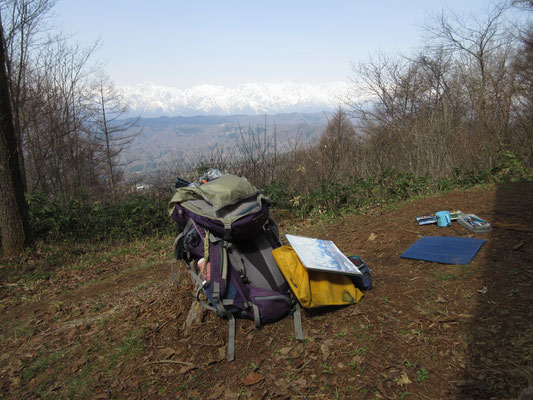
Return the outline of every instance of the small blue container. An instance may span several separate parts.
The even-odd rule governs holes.
[[[440,211],[435,213],[435,217],[437,218],[437,225],[440,227],[448,227],[451,225],[451,221],[450,212],[448,211]]]

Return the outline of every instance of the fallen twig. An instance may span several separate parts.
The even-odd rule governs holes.
[[[158,332],[162,330],[164,326],[165,326],[173,319],[175,318],[170,318],[172,319],[169,319],[155,329]],[[180,316],[182,314],[180,313],[179,313],[176,318]]]
[[[160,360],[156,361],[152,361],[143,363],[142,365],[157,364],[162,363],[177,364],[191,367],[195,367],[192,363],[182,361],[178,360]],[[199,368],[200,367],[196,367],[197,368]]]
[[[520,249],[520,248],[524,246],[525,242],[524,244],[524,241],[521,241],[521,242],[513,247],[513,251],[514,249],[515,251]]]
[[[66,383],[68,381],[64,381],[62,382],[57,384],[53,386],[45,393],[45,396],[49,394],[53,391],[56,390]]]
[[[289,384],[293,390],[294,390],[300,395],[302,399],[307,400],[307,396],[306,398],[305,395],[297,388],[289,382]]]

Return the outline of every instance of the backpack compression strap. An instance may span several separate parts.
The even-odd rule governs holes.
[[[302,324],[301,319],[301,309],[299,304],[298,301],[296,301],[293,313],[293,318],[295,334],[295,338],[298,340],[303,341],[304,339]]]
[[[227,350],[227,361],[234,361],[236,320],[233,314],[227,311],[225,306],[232,304],[232,301],[225,298],[229,284],[228,279],[228,253],[227,242],[218,238],[212,234],[205,238],[209,241],[209,256],[211,264],[211,297],[210,299],[217,310],[220,314],[228,319],[229,328]]]

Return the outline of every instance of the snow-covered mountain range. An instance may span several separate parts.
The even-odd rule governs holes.
[[[320,84],[314,84],[286,82],[282,83],[252,83],[242,84],[234,88],[205,84],[186,89],[179,89],[172,87],[160,86],[150,83],[144,83],[131,86],[118,86],[119,90],[122,94],[131,114],[140,115],[144,117],[208,115],[232,115],[239,114],[256,115],[299,112],[307,113],[333,110],[344,103],[350,91],[350,85],[345,82],[335,82]]]

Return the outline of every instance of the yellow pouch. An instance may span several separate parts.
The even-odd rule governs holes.
[[[312,308],[324,306],[339,305],[347,305],[356,303],[363,297],[363,293],[355,287],[352,281],[348,276],[340,274],[307,270],[303,265],[294,250],[288,246],[283,246],[276,249],[272,252],[274,258],[281,271],[303,308]]]

